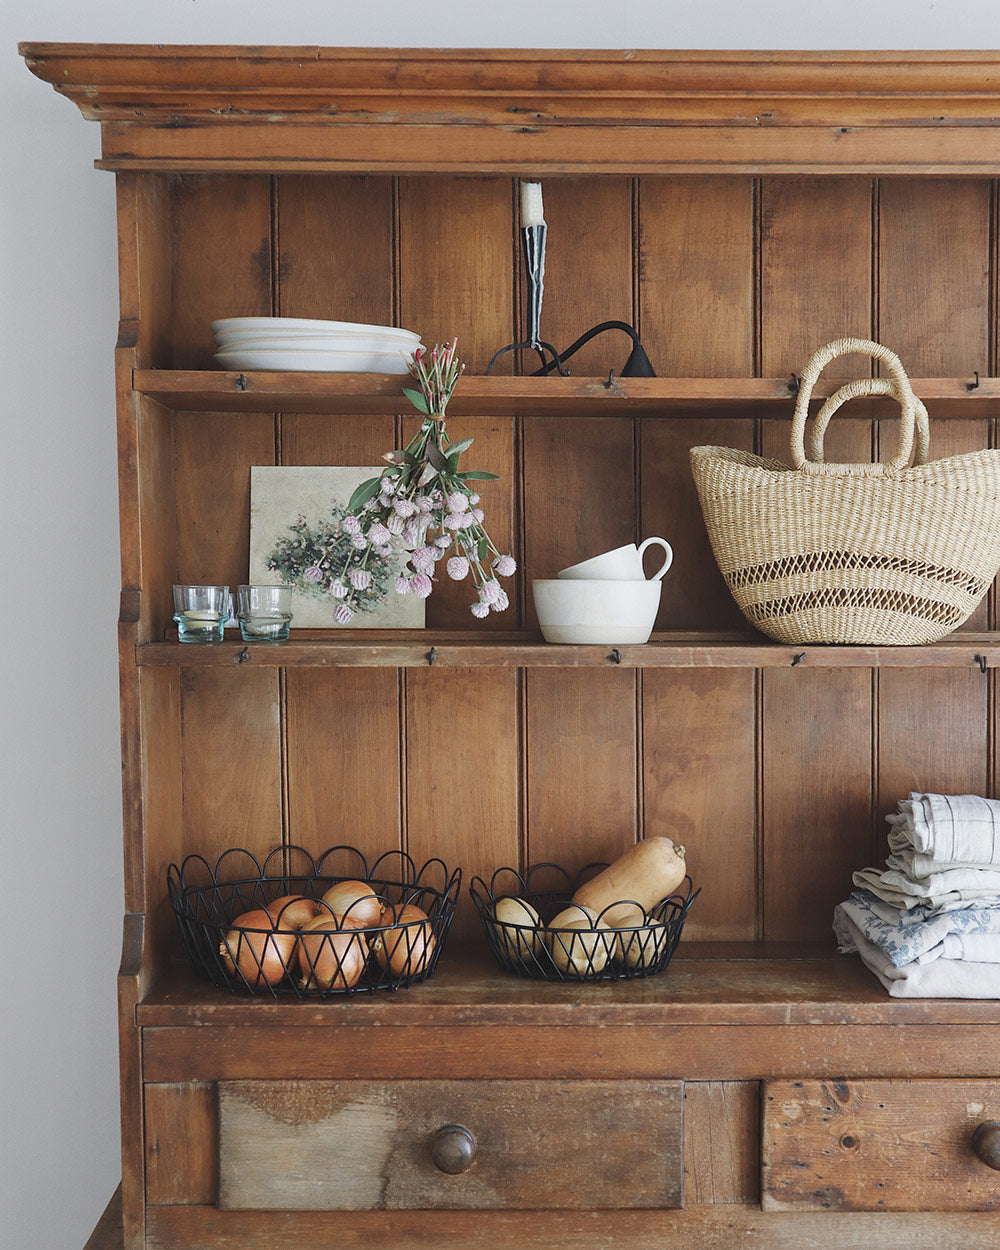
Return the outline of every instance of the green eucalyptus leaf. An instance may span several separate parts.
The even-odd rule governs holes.
[[[488,555],[488,546],[485,539],[481,539],[478,544],[477,557],[480,563],[485,563]]]
[[[449,457],[457,457],[471,446],[475,439],[470,437],[454,444],[451,444],[447,449]]]
[[[439,472],[447,472],[449,468],[448,460],[434,444],[429,442],[425,451],[426,458],[430,465]]]
[[[376,477],[360,484],[353,493],[348,504],[348,511],[352,512],[366,503],[378,492],[381,478]]]
[[[464,480],[493,480],[497,479],[499,475],[490,472],[469,470],[458,474]]]
[[[426,399],[422,393],[412,388],[402,387],[403,392],[418,411],[428,416],[430,412]]]

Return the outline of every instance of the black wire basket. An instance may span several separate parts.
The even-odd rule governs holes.
[[[501,968],[524,977],[557,982],[602,981],[643,977],[663,971],[676,951],[688,910],[701,890],[693,890],[690,877],[684,877],[683,890],[662,900],[648,912],[630,899],[617,901],[595,916],[570,900],[578,887],[608,865],[590,864],[574,877],[556,864],[542,863],[531,867],[524,877],[512,868],[499,868],[487,883],[476,875],[468,886],[489,946]],[[624,903],[639,909],[634,924],[611,927],[603,920]],[[548,927],[565,910],[569,917],[557,928]]]
[[[273,849],[261,863],[251,852],[238,848],[226,851],[213,867],[201,855],[190,855],[167,870],[168,891],[187,959],[198,976],[231,992],[273,997],[326,998],[403,988],[428,979],[436,968],[453,917],[461,881],[461,869],[450,872],[440,859],[430,859],[418,870],[410,855],[390,850],[370,864],[355,847],[334,846],[315,859],[301,847],[285,846]],[[353,901],[322,901],[330,888],[351,881],[370,887],[370,893],[346,889]]]

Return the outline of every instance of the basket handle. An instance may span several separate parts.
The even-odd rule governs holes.
[[[824,463],[824,440],[826,429],[833,415],[841,405],[849,399],[861,396],[886,395],[899,399],[896,383],[887,379],[862,379],[845,385],[826,400],[815,417],[811,431],[809,457],[812,462]],[[926,408],[920,399],[914,395],[915,440],[914,465],[926,464],[929,448],[929,420]]]
[[[886,391],[868,389],[870,383],[882,380],[862,379],[842,386],[824,405],[821,435],[834,412],[847,400],[858,395],[877,393],[891,393],[901,406],[898,452],[888,463],[893,468],[904,468],[908,463],[913,447],[917,400],[901,362],[895,352],[873,341],[855,338],[844,338],[830,343],[815,352],[804,369],[796,399],[791,432],[791,455],[794,468],[801,469],[809,463],[805,453],[804,438],[809,403],[814,385],[825,366],[839,355],[862,353],[882,362],[888,367],[892,380]]]

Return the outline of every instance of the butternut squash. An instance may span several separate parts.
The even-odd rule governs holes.
[[[641,840],[599,874],[578,888],[571,901],[594,910],[609,925],[636,923],[634,908],[612,906],[617,904],[636,903],[649,914],[660,901],[674,893],[683,881],[686,874],[685,849],[666,837],[656,836]]]

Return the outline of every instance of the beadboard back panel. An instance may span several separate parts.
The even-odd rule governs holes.
[[[638,836],[664,833],[685,844],[694,883],[706,886],[684,932],[694,939],[828,940],[832,905],[850,888],[850,872],[884,855],[884,815],[909,789],[992,792],[993,678],[973,671],[520,669],[414,670],[297,668],[226,672],[182,670],[177,683],[148,674],[149,697],[174,701],[177,743],[156,775],[182,825],[168,840],[173,854],[296,843],[315,851],[346,841],[374,854],[396,848],[485,875],[500,865],[555,861],[574,869],[616,855]],[[601,319],[634,323],[659,376],[791,377],[820,344],[846,333],[877,338],[897,350],[913,377],[988,373],[996,356],[994,185],[989,179],[897,181],[860,176],[626,176],[546,178],[548,248],[541,336],[561,349]],[[525,334],[517,183],[506,176],[158,175],[144,179],[141,194],[159,198],[134,240],[139,283],[137,362],[144,367],[212,369],[211,320],[228,315],[270,314],[405,324],[430,344],[456,336],[469,373],[482,373],[495,352]],[[711,556],[686,457],[690,445],[720,442],[787,459],[791,400],[755,417],[684,412],[640,417],[471,416],[448,423],[453,438],[475,438],[463,461],[500,475],[481,489],[491,535],[519,559],[507,611],[473,623],[467,585],[441,580],[427,603],[427,645],[445,631],[537,629],[530,583],[588,555],[657,532],[675,547],[656,627],[677,630],[745,630]],[[140,435],[150,467],[147,542],[139,565],[146,638],[163,636],[171,581],[243,582],[248,570],[250,466],[372,463],[416,428],[405,399],[397,416],[174,412],[142,399],[150,416]],[[891,453],[897,425],[845,411],[828,430],[827,458],[860,460]],[[972,417],[932,425],[932,457],[991,444],[993,419]],[[620,371],[630,346],[624,333],[608,332],[569,362],[576,376]],[[162,897],[162,857],[138,868],[134,896]],[[202,743],[224,741],[248,763],[236,782]],[[503,355],[498,373],[537,368],[533,353]],[[469,902],[462,898],[457,929],[478,940]],[[836,377],[869,370],[867,360],[838,359]],[[992,624],[992,595],[969,628]]]

